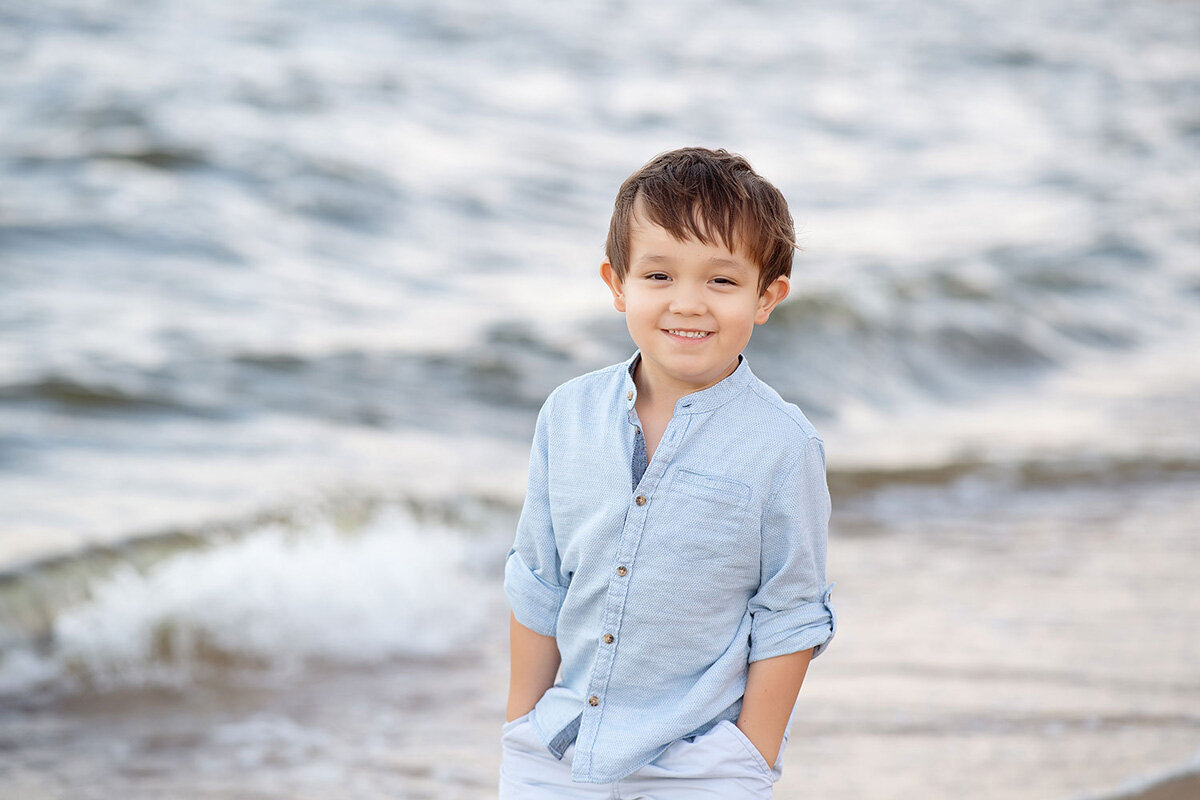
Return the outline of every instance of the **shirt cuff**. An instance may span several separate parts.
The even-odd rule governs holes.
[[[835,634],[837,625],[836,613],[830,601],[834,584],[829,584],[820,601],[809,602],[794,608],[777,611],[759,611],[753,615],[751,633],[751,647],[748,661],[752,662],[813,648],[812,659],[824,651]]]
[[[509,551],[505,567],[504,590],[510,606],[518,622],[537,633],[546,636],[555,636],[558,614],[566,594],[566,588],[548,583],[535,574],[526,564],[515,548]]]

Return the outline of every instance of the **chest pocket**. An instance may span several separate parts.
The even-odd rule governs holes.
[[[750,498],[750,488],[746,485],[728,478],[703,474],[684,469],[678,469],[671,486],[671,491],[697,499],[707,500],[745,510]]]
[[[725,577],[740,580],[758,576],[760,538],[758,517],[750,510],[751,489],[746,484],[721,476],[707,475],[680,468],[675,474],[667,490],[668,503],[660,510],[665,513],[661,523],[678,549],[678,557],[687,561],[702,561],[721,568]]]

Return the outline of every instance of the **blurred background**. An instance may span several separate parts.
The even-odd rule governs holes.
[[[1097,798],[1138,794],[1147,783],[1200,766],[1200,146],[1200,6],[1192,2],[926,0],[922,2],[585,2],[367,0],[182,4],[150,0],[0,2],[0,795],[13,798],[494,798],[507,678],[507,611],[499,582],[522,494],[533,418],[546,393],[565,378],[629,357],[633,347],[597,273],[617,185],[656,152],[691,144],[739,151],[788,196],[801,238],[791,295],[746,352],[756,373],[805,410],[827,441],[834,506],[830,562],[840,633],[807,676],[777,798]]]

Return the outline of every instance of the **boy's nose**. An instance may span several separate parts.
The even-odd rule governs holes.
[[[684,286],[679,286],[674,293],[669,308],[672,313],[695,315],[705,313],[706,307],[701,292],[695,288]]]

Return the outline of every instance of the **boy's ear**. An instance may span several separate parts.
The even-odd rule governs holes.
[[[618,277],[616,272],[609,261],[605,259],[600,266],[601,277],[608,286],[613,295],[615,308],[620,312],[625,312],[626,306],[623,290],[623,281]]]
[[[790,293],[790,279],[786,276],[779,276],[765,289],[759,299],[755,317],[755,324],[761,324],[766,323],[773,309]]]

